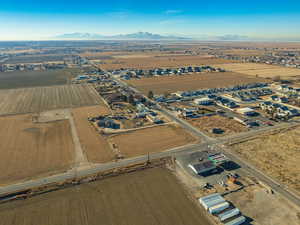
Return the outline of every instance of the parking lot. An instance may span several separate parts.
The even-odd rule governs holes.
[[[210,155],[215,155],[219,153],[218,151],[214,150],[214,146],[208,146],[196,152],[189,154],[181,154],[176,157],[178,165],[183,169],[191,176],[196,179],[198,184],[203,187],[209,187],[210,185],[225,184],[228,179],[227,175],[232,174],[238,174],[242,173],[241,168],[239,165],[227,158],[226,162],[221,163],[216,165],[216,169],[210,171],[205,174],[200,175],[196,173],[190,166],[195,164],[202,163],[209,161],[208,159]]]

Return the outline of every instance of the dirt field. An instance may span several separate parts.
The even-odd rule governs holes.
[[[63,171],[71,167],[74,158],[73,145],[69,121],[65,120],[56,122],[42,123],[33,123],[31,115],[27,114],[27,115],[0,117],[0,135],[1,139],[0,146],[0,171],[2,171],[0,177],[0,183],[3,184],[10,183],[19,180],[30,179],[39,175],[43,175],[50,174],[54,172]]]
[[[184,189],[178,182],[175,176],[165,169],[155,168],[109,178],[103,180],[53,192],[34,197],[26,200],[10,202],[0,206],[1,225],[30,225],[34,224],[51,225],[126,225],[198,225],[211,225],[197,205],[189,197]]]
[[[195,66],[204,65],[217,64],[230,63],[234,61],[209,57],[197,56],[159,56],[149,57],[145,58],[144,56],[136,58],[122,56],[122,58],[118,58],[107,60],[101,60],[102,64],[99,65],[100,68],[108,70],[114,69],[127,68],[132,68],[149,69],[161,67],[165,67],[172,68],[186,66]]]
[[[63,86],[42,87],[30,88],[18,89],[0,90],[0,97],[1,100],[0,105],[0,115],[11,114],[34,112],[46,111],[51,109],[76,107],[80,106],[101,104],[102,102],[99,96],[96,92],[91,86],[87,85],[61,85]]]
[[[297,129],[293,129],[288,131],[272,135],[266,135],[256,139],[252,140],[239,144],[233,145],[232,149],[243,157],[248,160],[267,174],[271,176],[285,184],[294,189],[300,193],[300,168],[299,164],[300,158],[300,151],[299,153],[300,141],[299,137],[300,135],[300,128],[298,127]]]
[[[223,45],[229,47],[248,48],[262,48],[260,49],[269,48],[279,48],[284,50],[287,49],[300,49],[300,43],[298,42],[219,42],[215,43],[211,43],[211,46],[218,46]]]
[[[264,50],[252,50],[246,49],[248,50],[244,49],[233,49],[229,50],[221,50],[221,51],[224,55],[227,54],[243,56],[260,56],[265,54],[267,52]]]
[[[198,185],[204,185],[200,182],[206,182],[205,180],[199,179],[191,175],[181,168],[177,166],[176,173],[178,178],[191,192],[196,198],[202,197],[216,192],[221,193],[231,193],[224,196],[226,200],[227,200],[240,210],[242,214],[246,217],[249,223],[246,222],[247,225],[281,225],[285,224],[294,225],[298,225],[300,221],[299,213],[300,209],[289,201],[277,194],[271,194],[268,188],[259,184],[255,178],[251,177],[243,176],[237,179],[245,186],[240,190],[240,185],[228,183],[226,187],[224,187],[216,183],[212,189],[200,189]],[[217,217],[209,215],[211,219],[217,222],[214,224],[220,224],[219,220]]]
[[[260,77],[269,78],[273,78],[277,76],[279,76],[282,78],[293,77],[300,76],[300,69],[283,67],[281,66],[269,65],[265,64],[247,63],[234,63],[230,64],[225,64],[221,67],[227,70],[239,73],[241,73],[249,75],[254,76],[258,75]]]
[[[208,116],[199,118],[191,119],[186,120],[192,125],[200,130],[204,132],[208,135],[214,137],[219,137],[237,133],[247,131],[247,128],[236,121],[235,120],[216,115],[214,116]],[[225,131],[224,132],[223,134],[215,134],[210,131],[214,128],[220,128]]]
[[[42,86],[49,86],[54,85],[67,84],[69,80],[74,77],[78,74],[78,70],[74,69],[63,69],[61,70],[36,71],[31,71],[25,72],[23,71],[5,72],[0,73],[0,89],[19,88],[29,87]]]
[[[120,134],[116,136],[110,138],[111,142],[117,145],[118,148],[122,155],[126,157],[132,157],[142,155],[149,153],[161,152],[162,151],[196,142],[196,138],[191,135],[181,128],[177,127],[173,125],[168,125],[166,126],[161,126],[139,130],[124,134]]]
[[[96,132],[95,128],[88,122],[88,117],[93,117],[109,113],[108,109],[103,106],[92,106],[88,107],[83,107],[77,108],[72,110],[72,112],[75,122],[80,143],[82,148],[86,155],[89,162],[98,163],[102,163],[112,161],[114,158],[114,154],[105,138]]]
[[[168,76],[158,77],[146,78],[135,80],[131,80],[125,81],[130,85],[135,86],[140,90],[146,94],[151,90],[156,94],[163,94],[166,92],[171,92],[193,90],[211,88],[223,87],[236,85],[241,84],[259,82],[265,81],[265,79],[259,78],[250,77],[242,74],[230,72],[218,72],[214,73],[208,73],[178,76]]]
[[[233,203],[237,207],[240,209],[243,214],[247,216],[253,220],[250,224],[257,225],[284,225],[282,224],[296,225],[300,224],[299,209],[285,199],[277,195],[268,194],[265,188],[258,188],[255,186],[251,186],[241,191],[234,192],[226,196],[226,199]]]
[[[46,55],[42,55],[38,54],[36,55],[31,55],[19,56],[15,56],[11,58],[6,61],[7,64],[26,63],[39,63],[55,61],[55,62],[60,61],[63,63],[65,57],[67,57],[66,55],[52,54]]]

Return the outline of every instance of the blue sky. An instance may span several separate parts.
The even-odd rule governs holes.
[[[153,0],[149,1],[137,0],[91,0],[87,1],[69,0],[30,0],[0,0],[0,25],[1,29],[0,40],[28,40],[45,39],[59,34],[77,32],[87,32],[108,35],[146,31],[155,33],[197,37],[202,39],[231,34],[242,35],[258,39],[291,40],[300,39],[300,1],[292,0],[279,1],[275,0],[254,0],[250,1],[234,0],[212,0],[208,1],[196,0],[181,0],[163,1]]]

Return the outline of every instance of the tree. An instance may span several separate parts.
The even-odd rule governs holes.
[[[150,90],[148,93],[148,98],[153,99],[154,95],[153,91]]]

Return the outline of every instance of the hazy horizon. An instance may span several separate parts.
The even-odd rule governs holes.
[[[141,31],[164,35],[171,35],[194,38],[200,40],[209,40],[217,37],[229,35],[245,37],[249,40],[284,41],[300,41],[300,31],[296,28],[300,26],[300,2],[291,0],[283,2],[266,0],[262,2],[257,0],[249,2],[242,2],[235,0],[228,2],[218,0],[209,2],[193,1],[172,1],[172,5],[167,1],[159,1],[155,0],[150,3],[141,2],[136,0],[128,0],[108,2],[91,1],[87,4],[77,0],[72,1],[68,0],[62,2],[57,0],[40,2],[36,0],[26,1],[12,0],[1,3],[0,16],[0,25],[2,29],[0,40],[48,40],[58,35],[77,32],[86,33],[92,33],[104,35],[113,35],[133,33]]]

